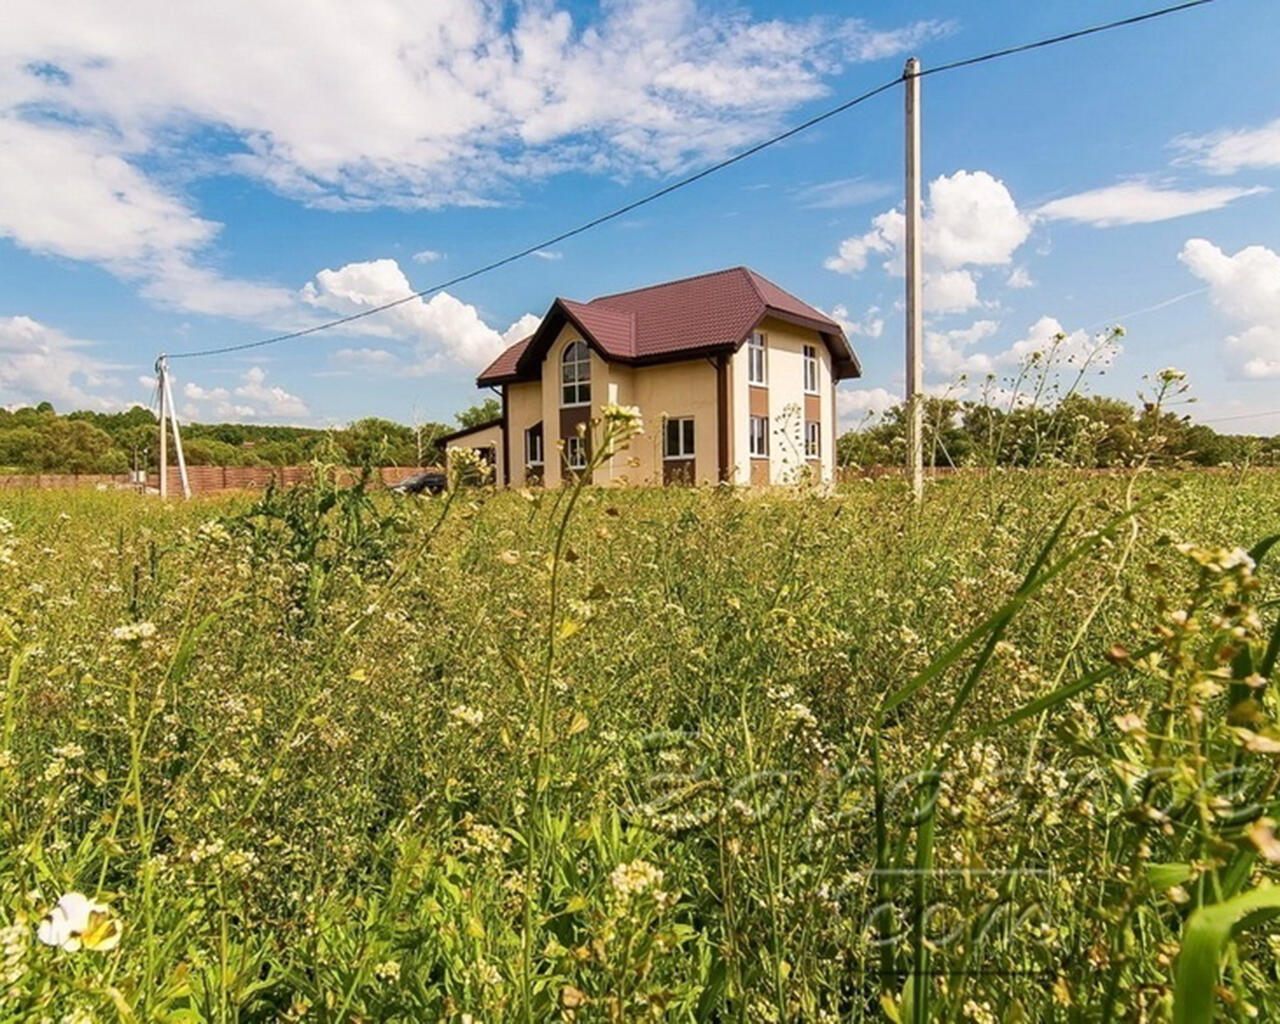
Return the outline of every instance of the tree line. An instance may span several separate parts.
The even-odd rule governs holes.
[[[1092,468],[1124,467],[1153,456],[1165,461],[1201,466],[1280,465],[1280,436],[1223,434],[1155,401],[1136,406],[1116,398],[1071,393],[1055,406],[996,407],[989,403],[930,396],[923,401],[923,443],[925,464],[936,467],[1065,465]],[[906,456],[907,417],[903,406],[895,406],[874,421],[843,434],[838,441],[838,461],[845,466],[902,465]]]
[[[185,459],[189,465],[260,466],[300,465],[318,458],[350,465],[393,466],[436,466],[442,461],[441,438],[459,427],[431,421],[414,427],[370,416],[340,428],[324,429],[242,423],[184,424],[181,429]],[[158,419],[152,411],[139,405],[115,414],[81,410],[60,415],[48,401],[35,406],[0,410],[0,471],[14,473],[90,473],[115,474],[158,466]],[[469,427],[499,416],[500,404],[491,398],[454,416],[460,427]],[[176,454],[170,444],[169,463],[176,463]]]
[[[923,402],[925,464],[940,467],[996,465],[1023,466],[1054,464],[1104,468],[1129,465],[1156,450],[1162,458],[1195,465],[1280,465],[1280,436],[1223,434],[1158,405],[1133,405],[1118,399],[1073,393],[1053,407],[996,408],[986,403],[931,397]],[[341,428],[325,429],[237,423],[183,425],[184,454],[189,465],[270,466],[305,464],[317,458],[352,465],[436,466],[442,461],[441,438],[458,427],[432,421],[414,427],[371,416]],[[156,414],[140,406],[116,413],[77,411],[59,415],[48,401],[37,406],[0,411],[0,471],[39,473],[119,473],[158,465],[158,434]],[[906,417],[900,405],[838,439],[838,462],[845,466],[900,466],[906,457]],[[491,398],[454,416],[460,427],[470,427],[500,416],[500,404]]]

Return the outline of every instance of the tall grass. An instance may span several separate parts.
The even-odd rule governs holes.
[[[1274,878],[1277,771],[1275,550],[1258,542],[1280,518],[1280,478],[1272,474],[1085,477],[1047,471],[947,478],[918,512],[895,481],[856,483],[833,497],[802,487],[761,494],[725,490],[490,492],[480,487],[418,502],[332,490],[162,507],[130,495],[11,493],[0,498],[0,639],[7,670],[0,674],[0,1019],[243,1020],[1146,1020],[1277,1015],[1275,955],[1258,916]],[[123,928],[118,946],[69,952],[39,943],[35,926],[64,892],[97,898]]]

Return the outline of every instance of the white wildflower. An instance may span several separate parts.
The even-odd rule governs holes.
[[[449,713],[452,718],[461,723],[473,727],[479,727],[484,719],[483,711],[463,705],[456,705]]]
[[[128,642],[148,639],[154,636],[157,628],[151,622],[137,622],[115,627],[112,631],[113,639],[123,642]]]
[[[78,892],[68,892],[62,896],[37,927],[37,938],[44,944],[72,952],[84,949],[106,951],[115,947],[121,938],[122,927],[118,919],[113,917],[108,906],[92,900]]]
[[[643,859],[636,860],[618,865],[610,874],[610,883],[617,894],[625,898],[652,890],[657,890],[664,880],[664,872],[660,869]]]
[[[17,983],[25,973],[25,963],[28,945],[29,926],[25,923],[25,919],[20,918],[11,925],[0,927],[0,999],[3,999],[3,992]]]

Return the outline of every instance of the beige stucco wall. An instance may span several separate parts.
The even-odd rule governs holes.
[[[544,482],[549,487],[558,486],[562,480],[561,433],[560,429],[561,395],[560,378],[562,357],[565,347],[581,337],[572,325],[566,323],[550,347],[542,365],[541,396],[541,417],[544,424],[544,440],[546,459]],[[608,366],[595,350],[591,348],[591,405],[587,407],[590,419],[598,418],[600,409],[607,399]]]
[[[818,397],[820,405],[821,475],[826,482],[833,478],[835,425],[830,352],[818,333],[772,318],[766,318],[758,328],[766,334],[768,415],[770,420],[769,457],[769,481],[774,484],[794,482],[804,464],[804,408],[803,347],[810,344],[816,348],[819,361]],[[750,484],[749,430],[751,387],[748,383],[747,348],[745,344],[733,356],[731,367],[732,420],[731,425],[731,458],[736,483]]]
[[[495,424],[484,429],[470,433],[460,438],[446,442],[446,462],[452,459],[452,451],[456,449],[473,449],[490,448],[492,452],[492,459],[495,471],[493,482],[501,486],[503,476],[502,429],[500,424]]]
[[[744,344],[731,357],[729,370],[730,416],[730,427],[729,478],[736,484],[746,485],[750,483],[749,433],[749,396],[747,350]]]
[[[510,485],[515,487],[526,485],[526,468],[524,456],[525,431],[543,419],[541,381],[532,381],[506,385],[506,406],[509,427],[508,454],[510,461]],[[544,423],[544,461],[548,449],[547,434]]]
[[[639,464],[625,468],[636,482],[659,484],[663,481],[663,446],[664,416],[694,419],[694,478],[697,483],[714,483],[718,478],[717,380],[715,365],[706,358],[632,369],[631,393],[645,420],[645,434],[632,442],[631,460]]]

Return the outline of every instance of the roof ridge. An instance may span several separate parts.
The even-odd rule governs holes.
[[[736,265],[729,267],[701,273],[671,280],[597,296],[585,303],[589,305],[605,299],[612,299],[634,294],[639,292],[648,291],[735,272],[744,272],[749,278],[754,272],[744,265]]]
[[[760,287],[759,283],[760,275],[752,269],[743,265],[740,269],[744,272],[749,285],[761,303],[768,309],[772,306],[765,297]],[[780,287],[775,284],[774,287]]]
[[[616,316],[627,316],[634,317],[633,313],[629,311],[617,310],[601,306],[592,308],[592,313],[601,313]],[[595,300],[584,302],[580,300],[565,299],[564,297],[559,297],[558,301],[581,307],[591,307]]]
[[[799,296],[751,268],[743,267],[754,290],[767,309],[775,309],[779,308],[769,301],[761,291],[760,281],[777,290],[800,305],[817,314],[821,320],[839,327],[838,323],[830,315]]]

